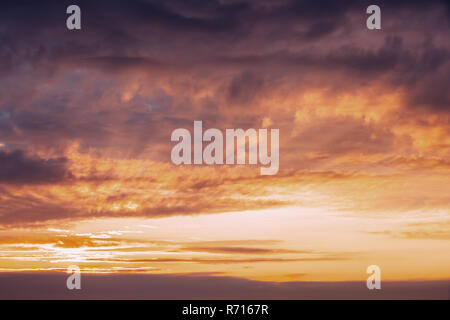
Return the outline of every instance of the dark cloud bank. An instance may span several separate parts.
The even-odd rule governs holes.
[[[82,289],[71,291],[66,288],[67,273],[1,273],[0,278],[0,299],[178,299],[286,299],[290,300],[303,299],[448,299],[450,289],[448,280],[436,281],[421,281],[399,282],[383,281],[381,290],[367,290],[365,282],[288,282],[278,283],[247,280],[239,278],[204,275],[158,275],[136,274],[101,275],[82,275]]]
[[[70,33],[65,26],[66,9],[73,1],[7,1],[0,2],[0,98],[0,142],[25,141],[39,146],[54,147],[78,139],[85,145],[103,147],[113,142],[134,155],[151,143],[166,143],[171,131],[177,127],[184,127],[194,118],[221,121],[229,116],[235,125],[255,127],[260,123],[259,105],[251,103],[254,99],[277,89],[281,83],[292,83],[292,91],[306,91],[315,77],[319,77],[317,85],[324,88],[353,92],[379,80],[393,90],[406,88],[405,104],[407,108],[398,118],[407,118],[419,111],[442,115],[440,122],[448,123],[450,50],[443,38],[448,37],[450,8],[447,1],[416,1],[397,0],[376,2],[382,9],[383,29],[378,34],[365,29],[365,10],[371,1],[293,1],[183,1],[179,0],[77,1],[82,10],[82,30]],[[173,93],[158,85],[157,80],[166,78],[169,83],[176,83],[175,79],[184,79],[186,88],[193,88],[216,82],[222,86],[202,106],[190,103],[191,91],[176,90],[184,102],[175,102]],[[145,88],[160,88],[142,97],[137,96],[127,105],[111,98],[111,92],[118,91],[128,81],[121,78],[136,71],[147,73]],[[108,110],[96,110],[104,95],[109,95]],[[226,113],[240,107],[238,120]],[[47,83],[51,89],[42,90],[41,83]],[[292,120],[291,113],[281,115]],[[149,112],[148,105],[157,105]]]
[[[22,150],[17,150],[9,152],[0,150],[0,184],[4,183],[13,184],[42,184],[59,182],[71,176],[71,174],[67,169],[67,159],[65,158],[42,159],[37,157],[28,157]]]

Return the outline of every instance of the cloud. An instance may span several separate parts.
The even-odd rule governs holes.
[[[435,113],[447,114],[448,97],[445,88],[449,64],[449,46],[440,39],[448,39],[448,30],[439,27],[448,23],[447,4],[442,1],[383,1],[379,4],[387,14],[382,16],[385,33],[368,33],[364,26],[366,2],[348,1],[337,4],[331,1],[318,5],[312,1],[253,1],[231,2],[213,1],[200,5],[195,2],[134,0],[126,3],[119,1],[81,2],[84,28],[79,32],[69,32],[63,23],[66,4],[59,1],[21,2],[5,1],[0,13],[2,30],[16,30],[14,36],[6,31],[1,32],[4,69],[0,74],[0,132],[7,143],[27,142],[40,149],[63,149],[77,139],[85,149],[95,148],[105,151],[112,157],[145,157],[160,161],[169,161],[167,138],[173,129],[190,125],[193,118],[208,120],[213,127],[243,126],[256,128],[267,115],[288,134],[297,126],[293,121],[295,110],[305,107],[301,98],[316,90],[324,90],[326,112],[332,114],[342,93],[366,92],[378,87],[377,96],[400,91],[404,95],[391,113],[378,111],[385,107],[378,105],[371,106],[371,113],[381,114],[383,121],[375,125],[360,124],[363,128],[354,132],[353,137],[366,137],[375,131],[386,133],[376,148],[370,139],[368,149],[359,140],[353,148],[390,152],[399,136],[388,131],[403,125],[408,121],[428,118]],[[366,108],[360,113],[348,106],[347,116],[363,123],[369,112]],[[448,114],[434,121],[434,126],[448,128]],[[293,141],[287,141],[291,149],[286,158],[299,153]],[[329,131],[330,135],[341,136],[342,128],[338,126]],[[161,106],[149,112],[148,106],[156,103]],[[351,120],[336,117],[328,120],[335,122]],[[408,21],[422,21],[420,28]]]
[[[332,256],[320,256],[318,257],[287,258],[258,258],[238,259],[234,258],[226,259],[212,259],[190,258],[182,259],[184,258],[164,258],[142,259],[119,259],[115,260],[113,259],[105,260],[104,262],[110,261],[111,262],[136,263],[188,263],[211,264],[243,264],[266,263],[295,262],[306,262],[329,261],[337,261],[346,260],[346,257]],[[92,259],[92,261],[100,261],[97,259]]]
[[[63,157],[59,158],[43,159],[36,157],[27,157],[24,152],[19,150],[9,152],[0,150],[0,184],[44,184],[57,183],[70,178],[71,174],[67,167],[67,159]]]
[[[450,221],[445,216],[442,220],[438,221],[423,221],[419,222],[409,223],[395,230],[389,230],[374,232],[370,233],[381,235],[389,236],[394,238],[407,239],[435,240],[450,240]]]
[[[297,253],[299,252],[294,250],[276,249],[257,248],[243,247],[188,247],[181,249],[186,251],[203,252],[215,253],[238,254],[265,254],[286,253]]]
[[[351,211],[357,214],[379,213],[388,210],[443,209],[448,205],[448,196],[445,192],[445,179],[440,179],[449,170],[439,158],[393,158],[382,153],[383,148],[361,159],[361,148],[352,148],[350,133],[348,137],[348,149],[339,141],[326,143],[324,150],[339,155],[333,159],[332,154],[323,156],[312,154],[312,158],[308,158],[309,151],[303,153],[307,156],[296,158],[297,165],[310,168],[304,170],[284,169],[274,177],[261,177],[256,168],[240,167],[176,166],[169,164],[140,159],[109,159],[97,154],[80,153],[75,145],[64,153],[64,170],[52,184],[44,183],[49,176],[39,183],[27,176],[27,185],[24,180],[17,180],[2,184],[2,202],[0,206],[0,224],[22,226],[54,224],[60,221],[69,221],[105,217],[148,217],[152,218],[185,215],[209,214],[275,208],[287,206],[321,207],[325,198],[328,206],[338,211]],[[330,159],[337,162],[342,170],[326,171],[313,168],[322,162],[333,163]],[[48,162],[41,159],[29,167],[48,172]],[[364,132],[358,132],[356,141],[366,139],[383,141],[382,133],[373,139]],[[343,132],[354,130],[348,125],[342,125]],[[368,164],[373,173],[363,172]],[[331,141],[335,141],[335,135],[329,135]],[[391,170],[390,174],[382,173],[387,169]],[[18,181],[22,183],[20,188],[16,187]],[[303,148],[309,147],[305,140]],[[423,179],[423,174],[427,174],[427,179]],[[374,148],[379,148],[375,142]]]

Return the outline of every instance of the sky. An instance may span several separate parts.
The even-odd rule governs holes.
[[[86,274],[142,274],[165,277],[175,275],[192,281],[192,275],[266,283],[366,281],[368,265],[379,265],[383,281],[449,280],[450,276],[450,90],[450,7],[446,1],[376,1],[381,9],[381,30],[366,29],[366,7],[374,3],[363,1],[224,0],[38,1],[4,1],[0,5],[0,273],[38,272],[42,273],[65,272],[68,266],[76,265]],[[171,161],[171,133],[178,128],[193,130],[194,120],[202,120],[204,128],[279,129],[280,168],[276,175],[260,176],[259,165],[174,165]],[[66,29],[66,7],[76,3],[81,9],[81,30]]]

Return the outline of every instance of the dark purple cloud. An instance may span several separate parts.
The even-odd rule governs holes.
[[[65,28],[66,8],[72,1],[6,1],[0,3],[0,133],[6,141],[25,141],[41,146],[62,146],[76,139],[86,146],[101,148],[113,145],[127,156],[136,156],[149,144],[165,142],[173,129],[190,123],[193,117],[221,123],[231,122],[235,125],[258,126],[261,120],[258,100],[289,83],[292,91],[306,92],[313,86],[352,93],[378,81],[393,89],[406,89],[406,106],[414,112],[424,110],[430,113],[447,113],[450,99],[446,85],[450,71],[450,49],[440,38],[448,39],[449,9],[447,1],[381,1],[383,28],[379,33],[365,30],[365,9],[370,1],[211,1],[206,2],[173,0],[167,1],[136,0],[128,1],[77,1],[82,10],[82,30],[73,32]],[[140,72],[145,93],[136,93],[132,100],[125,102],[114,95],[130,80],[126,76]],[[192,97],[200,88],[212,84],[217,85],[212,94],[201,101],[193,101]],[[165,148],[158,153],[158,160],[168,153]],[[287,113],[278,116],[286,118],[293,116]]]
[[[57,183],[71,177],[71,173],[67,170],[67,159],[63,158],[43,159],[36,157],[29,157],[19,150],[9,152],[0,150],[0,184],[36,184]]]

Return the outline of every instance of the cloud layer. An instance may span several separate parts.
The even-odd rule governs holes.
[[[355,257],[346,254],[361,237],[382,238],[386,248],[403,241],[424,241],[428,252],[437,252],[448,245],[448,232],[450,157],[450,54],[449,35],[450,9],[446,1],[377,1],[382,11],[382,29],[374,32],[365,28],[367,1],[258,0],[196,1],[175,0],[77,1],[82,11],[82,30],[68,31],[65,24],[67,1],[4,1],[0,4],[0,245],[13,252],[0,253],[1,267],[27,271],[35,256],[24,256],[23,247],[33,246],[53,253],[66,249],[64,256],[69,262],[72,249],[130,250],[130,257],[98,256],[101,270],[109,262],[123,265],[124,270],[137,270],[136,264],[148,271],[149,256],[139,256],[140,243],[136,238],[132,248],[121,248],[130,239],[105,233],[92,233],[89,225],[109,219],[175,219],[208,217],[268,210],[289,210],[289,220],[308,210],[318,210],[319,218],[330,213],[340,215],[342,224],[354,218],[363,227],[377,219],[376,228],[350,233],[355,237],[338,248],[324,250],[318,241],[313,253],[299,246],[204,245],[181,242],[176,249],[188,257],[157,256],[154,261],[183,265],[229,264],[244,265],[309,261],[345,263]],[[170,162],[171,132],[180,127],[193,130],[193,120],[202,120],[205,128],[280,128],[280,170],[276,176],[261,177],[256,166],[175,166]],[[85,231],[63,233],[65,239],[38,233],[45,229],[85,223]],[[346,233],[328,231],[327,245],[332,247],[338,237],[347,240]],[[290,230],[274,240],[292,240],[297,231]],[[250,234],[258,232],[251,220],[242,222]],[[334,225],[325,219],[318,230],[328,230]],[[174,247],[164,245],[160,252],[173,253]],[[211,224],[216,234],[223,231],[222,225]],[[23,231],[35,231],[35,237],[24,236]],[[47,265],[34,268],[51,268],[51,254]],[[98,234],[108,236],[99,244]],[[177,220],[165,231],[178,227]],[[313,255],[304,258],[303,249]]]

